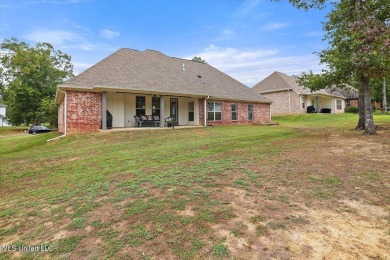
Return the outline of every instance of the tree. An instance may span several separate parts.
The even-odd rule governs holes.
[[[200,57],[195,56],[195,57],[192,58],[192,62],[193,61],[201,63],[206,63],[206,61]]]
[[[387,86],[387,82],[389,82],[390,78],[390,77],[387,78],[379,79],[373,79],[370,81],[371,91],[372,98],[375,100],[381,100],[382,102],[383,109],[381,110],[385,113],[387,113],[387,106],[385,106],[390,98],[390,90]]]
[[[357,128],[365,130],[365,134],[376,134],[372,113],[370,87],[369,83],[371,79],[384,77],[390,73],[390,26],[389,28],[390,6],[386,0],[342,0],[333,4],[334,8],[327,16],[328,20],[324,24],[325,38],[329,43],[329,48],[320,52],[319,56],[322,63],[327,65],[327,69],[325,69],[321,75],[315,75],[311,72],[302,74],[299,78],[300,83],[310,88],[315,89],[313,82],[307,83],[313,80],[324,83],[329,83],[344,86],[352,81],[357,81],[361,97],[359,101],[359,120]],[[322,7],[325,1],[315,0],[310,1],[296,0],[289,0],[293,5],[303,8],[318,7]],[[302,3],[310,3],[301,7]]]
[[[32,47],[24,42],[20,42],[15,39],[5,39],[0,46],[1,50],[0,60],[1,64],[0,71],[1,75],[0,92],[4,102],[7,106],[7,115],[11,124],[16,125],[23,123],[29,124],[30,122],[37,124],[47,116],[47,102],[43,101],[49,99],[54,99],[56,89],[57,85],[73,76],[73,67],[70,56],[58,50],[56,50],[48,43],[38,43]]]

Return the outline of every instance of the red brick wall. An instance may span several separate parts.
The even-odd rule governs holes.
[[[258,123],[264,123],[269,122],[270,116],[269,117],[270,108],[270,104],[265,104],[253,103],[253,120],[249,121],[248,118],[248,103],[244,102],[217,101],[222,103],[222,121],[207,121],[207,125],[242,125]],[[231,104],[236,102],[237,106],[237,120],[233,121],[231,119]]]
[[[58,126],[59,132],[64,133],[65,129],[64,114],[64,100],[63,100],[58,108]]]
[[[95,131],[101,128],[102,112],[102,97],[101,93],[81,91],[67,91],[67,133],[84,132],[88,132]]]
[[[199,104],[199,125],[204,125],[204,120],[203,116],[204,112],[203,113],[204,109],[203,107],[204,105],[204,99],[199,99],[198,104],[199,102],[198,106]]]

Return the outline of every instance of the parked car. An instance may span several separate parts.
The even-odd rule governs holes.
[[[51,129],[44,126],[31,126],[33,127],[29,128],[28,133],[31,134],[45,133],[47,132],[56,131],[56,129]]]

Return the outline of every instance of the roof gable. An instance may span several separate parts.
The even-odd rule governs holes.
[[[60,88],[73,88],[88,89],[109,88],[133,91],[143,91],[163,93],[190,94],[204,96],[210,96],[214,98],[270,103],[270,101],[236,80],[213,67],[211,65],[184,59],[170,57],[165,55],[160,52],[151,50],[139,51],[125,48],[124,47],[96,64],[77,76],[64,83]]]
[[[253,87],[254,90],[259,93],[263,93],[280,91],[285,90],[292,90],[299,94],[306,94],[310,93],[310,90],[299,85],[294,77],[286,75],[286,74],[279,72],[276,71],[261,81]]]

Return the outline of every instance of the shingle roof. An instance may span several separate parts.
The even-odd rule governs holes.
[[[286,90],[292,90],[299,94],[306,95],[314,94],[315,95],[330,95],[334,96],[343,97],[337,90],[332,89],[320,90],[312,92],[311,90],[302,86],[298,84],[297,79],[293,77],[280,72],[275,71],[270,75],[255,85],[252,89],[261,94]]]
[[[60,88],[78,88],[82,89],[105,88],[109,88],[133,91],[144,91],[162,93],[169,93],[189,95],[209,96],[213,98],[235,100],[241,100],[265,103],[270,103],[271,101],[255,92],[243,84],[213,67],[207,64],[192,61],[184,59],[169,57],[157,51],[150,50],[140,51],[124,48],[122,48],[77,76],[64,83]]]

